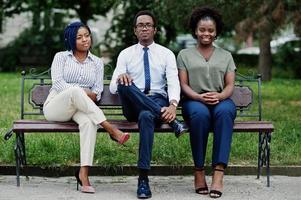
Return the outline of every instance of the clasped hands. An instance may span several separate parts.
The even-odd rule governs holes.
[[[176,107],[172,105],[167,106],[169,107],[162,107],[161,110],[161,118],[163,122],[169,123],[176,119]],[[120,74],[117,79],[117,83],[123,85],[127,86],[131,85],[133,80],[130,75],[126,74],[128,73],[122,73],[124,74]]]
[[[211,105],[215,105],[219,103],[221,99],[221,94],[217,92],[207,92],[205,93],[199,94],[198,96],[200,101],[206,104]]]

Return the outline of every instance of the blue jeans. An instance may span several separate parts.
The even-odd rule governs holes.
[[[133,84],[129,86],[118,84],[118,93],[122,103],[122,107],[124,116],[126,117],[128,121],[133,121],[138,122],[139,131],[140,135],[139,149],[138,168],[143,169],[150,169],[150,163],[152,155],[152,150],[154,135],[154,130],[155,126],[161,124],[161,108],[169,105],[169,102],[167,98],[159,94],[155,94],[151,96],[147,96],[142,92]]]
[[[233,126],[236,115],[236,109],[235,105],[231,99],[227,99],[222,101],[215,105],[207,105],[203,103],[198,101],[188,100],[184,100],[183,104],[182,109],[183,116],[190,128],[190,140],[193,158],[195,167],[200,168],[204,166],[207,145],[209,132],[213,130],[213,140],[212,163],[212,167],[218,164],[222,164],[226,167],[228,163],[232,139]]]

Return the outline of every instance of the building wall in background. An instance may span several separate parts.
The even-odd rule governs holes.
[[[14,16],[9,18],[5,18],[3,25],[3,31],[4,32],[0,33],[0,48],[1,48],[5,47],[8,43],[12,41],[26,28],[30,27],[31,25],[31,19],[32,15],[29,13],[23,13],[19,15],[14,15]]]

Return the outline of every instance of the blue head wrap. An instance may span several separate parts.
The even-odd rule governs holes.
[[[89,27],[81,22],[77,21],[70,24],[65,28],[64,33],[64,42],[66,49],[70,51],[71,49],[72,51],[76,50],[76,38],[78,30],[80,27],[84,27],[88,29],[89,33],[91,33]]]

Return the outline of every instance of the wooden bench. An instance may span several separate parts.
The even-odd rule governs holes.
[[[11,129],[4,136],[7,141],[15,132],[16,137],[14,150],[15,152],[16,170],[17,186],[20,186],[20,167],[26,166],[25,133],[66,132],[79,132],[78,125],[72,121],[68,122],[50,122],[43,119],[25,119],[29,116],[38,115],[43,116],[43,112],[42,108],[51,87],[50,70],[40,73],[36,73],[34,69],[31,69],[28,74],[22,71],[21,94],[21,119],[14,121]],[[270,187],[270,147],[271,135],[274,129],[272,122],[262,121],[261,77],[258,75],[255,77],[248,77],[237,75],[237,83],[232,98],[237,106],[237,119],[234,125],[234,132],[258,133],[259,138],[258,143],[258,162],[257,179],[260,176],[262,167],[266,165],[267,186]],[[108,85],[105,85],[101,100],[98,105],[104,112],[109,121],[121,130],[131,132],[138,132],[138,127],[136,123],[126,121],[122,114],[121,107],[121,103],[118,96],[110,94]],[[173,132],[172,128],[167,124],[163,124],[156,128],[154,132]],[[31,108],[28,112],[27,106],[31,104]],[[98,132],[104,132],[104,129],[100,128]],[[257,88],[255,93],[253,87]],[[25,86],[29,84],[31,87]],[[28,103],[25,103],[27,98]],[[177,110],[180,114],[180,109]]]

